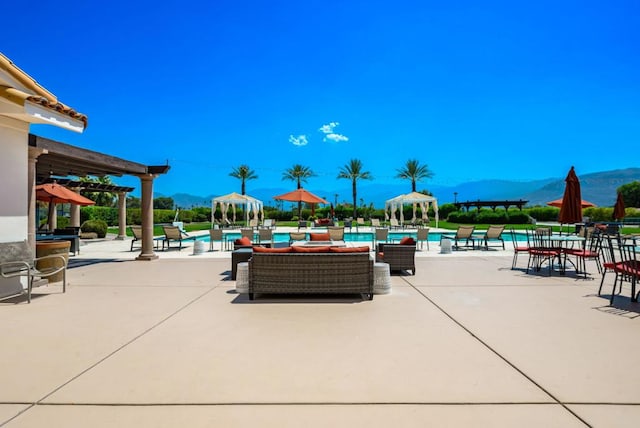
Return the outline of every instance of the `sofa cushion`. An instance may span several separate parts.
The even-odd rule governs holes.
[[[242,246],[251,246],[252,244],[251,240],[247,237],[241,237],[243,238],[236,239],[234,242],[235,245]]]
[[[288,253],[292,252],[292,247],[270,248],[259,246],[253,246],[253,251],[257,253]]]
[[[402,245],[415,245],[416,242],[415,241],[412,237],[404,237],[400,240],[399,244]]]
[[[331,240],[330,235],[328,232],[326,233],[310,233],[310,241],[329,241]]]
[[[354,253],[367,252],[367,254],[370,250],[371,249],[367,246],[360,246],[358,247],[330,247],[330,252],[339,253]]]
[[[311,246],[307,247],[303,246],[293,246],[292,248],[292,252],[295,253],[325,253],[329,252],[331,247],[329,246]]]

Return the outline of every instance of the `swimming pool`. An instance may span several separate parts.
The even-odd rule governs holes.
[[[351,232],[345,231],[344,236],[346,242],[372,242],[374,237],[374,232]],[[389,242],[398,242],[404,237],[411,237],[416,240],[417,236],[417,232],[413,231],[393,231],[389,233]],[[428,236],[428,242],[439,242],[442,234],[450,235],[455,234],[455,230],[448,232],[430,232]],[[289,232],[273,232],[273,242],[289,242]],[[231,242],[241,237],[240,232],[229,232],[224,234],[225,240]],[[526,235],[523,233],[516,233],[516,241],[526,241]],[[510,240],[509,232],[504,232],[502,238],[506,241]],[[204,236],[202,240],[209,243],[209,236]],[[309,235],[309,232],[307,232],[307,239]],[[478,233],[483,233],[483,231],[479,231]]]

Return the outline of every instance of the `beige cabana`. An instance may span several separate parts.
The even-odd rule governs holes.
[[[436,227],[438,227],[439,218],[438,211],[437,199],[432,196],[417,192],[411,192],[413,193],[399,195],[386,201],[385,206],[385,219],[389,214],[390,218],[395,218],[395,213],[396,209],[400,209],[400,224],[404,224],[404,216],[402,208],[405,204],[413,204],[413,217],[412,221],[415,223],[416,219],[417,207],[420,207],[422,214],[422,221],[429,222],[428,213],[427,215],[430,203],[435,213]]]
[[[229,194],[217,197],[212,199],[212,228],[213,226],[213,218],[217,205],[220,204],[220,211],[221,209],[223,223],[228,219],[229,209],[232,209],[233,220],[235,223],[236,217],[236,204],[245,205],[245,223],[248,224],[250,211],[253,211],[253,218],[257,217],[259,212],[261,217],[264,219],[263,202],[257,199],[247,195],[242,195],[235,192]]]

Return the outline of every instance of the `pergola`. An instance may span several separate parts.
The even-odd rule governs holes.
[[[28,236],[31,243],[35,246],[35,195],[33,189],[34,185],[56,180],[60,184],[70,176],[80,177],[89,176],[117,176],[130,175],[139,177],[141,181],[142,233],[142,250],[137,260],[149,260],[157,258],[153,250],[153,181],[158,175],[168,173],[170,165],[151,166],[129,161],[116,157],[70,145],[35,135],[29,133],[29,182],[33,185],[30,189],[29,230]],[[82,188],[92,191],[112,191],[118,193],[119,221],[119,238],[123,239],[126,234],[126,193],[134,189],[129,187],[90,184],[69,179],[65,185],[71,188]],[[72,206],[71,217],[72,225],[79,226],[79,213],[79,207]]]

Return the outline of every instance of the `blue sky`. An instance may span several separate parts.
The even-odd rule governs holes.
[[[109,2],[32,2],[28,10],[18,1],[2,6],[6,18],[0,28],[0,51],[60,99],[89,117],[89,126],[82,135],[46,126],[32,126],[32,133],[149,165],[170,163],[170,173],[155,180],[155,192],[168,195],[180,192],[203,196],[240,191],[240,182],[228,175],[235,166],[247,163],[260,178],[247,183],[247,189],[296,186],[281,180],[283,171],[297,162],[310,167],[318,174],[304,186],[316,192],[349,185],[335,182],[337,173],[351,158],[359,158],[378,183],[400,183],[395,171],[412,157],[429,166],[435,177],[418,185],[419,189],[485,179],[528,180],[564,176],[573,164],[578,174],[638,166],[637,156],[640,139],[640,2],[634,1],[454,1],[270,1],[160,2],[114,0]],[[139,186],[137,178],[114,179],[118,184]]]

